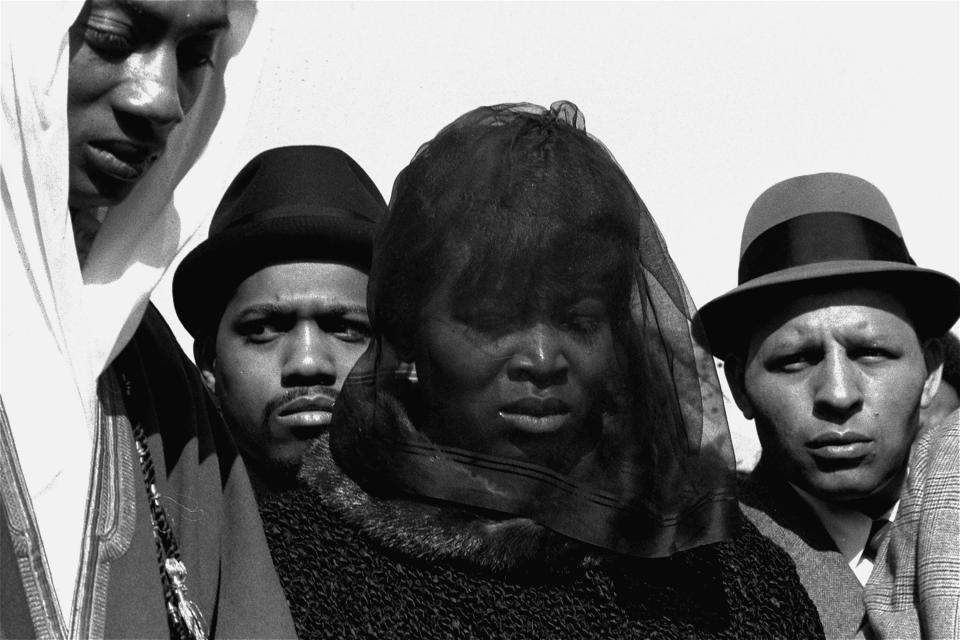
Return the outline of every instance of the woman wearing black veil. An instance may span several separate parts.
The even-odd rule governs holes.
[[[480,108],[462,116],[422,147],[395,183],[390,212],[375,241],[367,303],[376,338],[343,387],[329,436],[308,453],[301,476],[306,486],[261,507],[272,552],[302,636],[457,638],[821,637],[820,623],[786,555],[740,518],[735,497],[733,452],[713,361],[691,338],[694,307],[651,216],[608,150],[583,130],[583,117],[573,104],[561,101],[548,110],[526,103]]]

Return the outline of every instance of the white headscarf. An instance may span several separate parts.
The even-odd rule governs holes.
[[[68,206],[69,179],[67,118],[68,30],[82,8],[82,0],[4,4],[2,25],[2,194],[4,217],[2,221],[0,327],[2,358],[0,391],[61,607],[70,604],[79,561],[97,412],[96,380],[131,338],[144,313],[152,291],[175,256],[214,208],[234,169],[202,155],[205,148],[235,144],[245,123],[269,33],[261,24],[254,30],[255,3],[231,0],[228,5],[231,28],[206,85],[189,113],[170,135],[165,153],[121,204],[101,211],[102,224],[81,273]]]

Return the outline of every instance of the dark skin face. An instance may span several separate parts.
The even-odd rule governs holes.
[[[68,90],[68,121],[70,178],[69,205],[72,211],[112,205],[122,201],[165,150],[168,137],[193,106],[212,71],[212,57],[228,23],[225,1],[184,0],[180,1],[118,0],[88,0],[70,31],[70,56]]]
[[[345,264],[317,262],[273,264],[249,276],[239,286],[224,311],[216,335],[215,350],[201,349],[196,355],[205,382],[218,400],[222,413],[251,469],[251,477],[266,484],[288,482],[294,475],[308,446],[328,430],[334,403],[347,375],[372,339],[366,309],[367,273]]]
[[[573,292],[534,304],[524,310],[518,310],[512,296],[484,295],[467,306],[452,303],[452,288],[449,280],[435,291],[422,312],[414,356],[426,405],[436,413],[431,438],[443,444],[481,453],[534,462],[557,468],[565,456],[579,457],[573,450],[590,415],[597,412],[602,389],[616,365],[613,335],[602,288]]]
[[[747,418],[755,419],[764,456],[785,479],[815,496],[876,517],[890,507],[900,494],[910,448],[918,429],[920,408],[928,405],[938,387],[941,369],[938,341],[921,344],[902,304],[890,294],[870,289],[851,289],[797,298],[752,336],[745,359],[729,358],[724,368],[739,407]]]

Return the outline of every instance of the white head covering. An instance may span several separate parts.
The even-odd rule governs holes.
[[[61,605],[70,603],[79,557],[97,411],[96,380],[131,338],[146,309],[150,294],[177,253],[213,209],[234,168],[201,156],[208,143],[215,148],[237,141],[245,120],[269,34],[262,26],[252,30],[256,8],[253,2],[231,0],[228,5],[231,28],[211,75],[191,111],[169,136],[166,152],[121,204],[99,211],[102,224],[81,273],[68,206],[69,179],[67,113],[69,51],[68,30],[83,6],[80,0],[4,5],[2,25],[2,197],[3,201],[0,329],[2,356],[0,392]]]

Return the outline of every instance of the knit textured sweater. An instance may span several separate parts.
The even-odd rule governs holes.
[[[735,539],[655,559],[641,559],[609,554],[565,538],[525,519],[492,517],[447,504],[370,496],[339,470],[325,443],[317,443],[304,464],[305,487],[268,497],[260,506],[270,549],[301,638],[686,638],[823,638],[818,614],[800,583],[791,559],[743,519]]]

